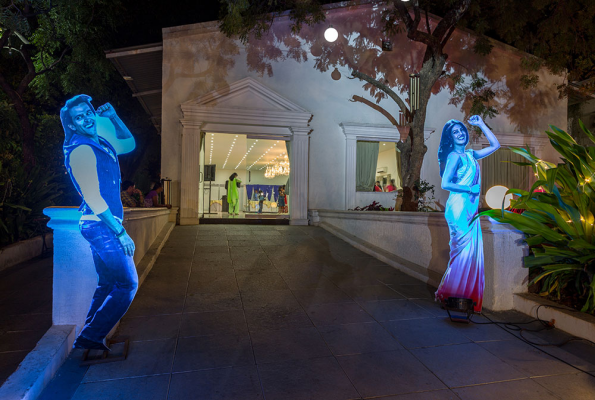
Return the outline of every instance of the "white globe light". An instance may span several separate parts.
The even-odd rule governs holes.
[[[501,209],[503,200],[504,200],[504,207],[505,209],[509,207],[511,203],[511,199],[513,198],[512,194],[505,195],[508,190],[509,189],[504,186],[497,185],[492,187],[487,191],[485,199],[489,207],[493,209]]]
[[[330,27],[325,31],[324,35],[325,39],[329,42],[333,42],[337,40],[338,36],[338,32],[335,28],[331,27]]]

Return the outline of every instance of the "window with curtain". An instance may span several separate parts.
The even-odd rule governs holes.
[[[533,171],[528,167],[523,167],[511,163],[514,162],[526,162],[526,159],[508,149],[501,148],[488,157],[482,159],[482,192],[483,196],[492,186],[501,185],[510,188],[529,190],[532,182],[530,178]]]
[[[356,190],[359,192],[369,192],[374,191],[375,182],[380,182],[381,191],[393,191],[401,188],[401,158],[395,142],[358,141],[356,152]]]

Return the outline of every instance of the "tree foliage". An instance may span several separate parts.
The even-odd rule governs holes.
[[[1,0],[0,5],[0,88],[16,112],[21,126],[24,163],[31,165],[35,163],[34,137],[36,128],[30,116],[30,104],[41,101],[51,103],[63,93],[71,93],[78,91],[101,93],[104,89],[106,80],[112,76],[113,70],[103,54],[103,46],[113,33],[121,5],[119,0],[87,0],[74,2],[66,0]]]
[[[591,0],[479,0],[475,6],[471,7],[462,25],[470,28],[479,34],[496,38],[532,55],[524,57],[523,64],[526,73],[522,82],[528,87],[535,87],[539,81],[537,71],[542,67],[555,74],[565,75],[566,81],[559,89],[562,96],[567,94],[569,84],[595,78],[595,55],[592,50],[595,46],[595,3]],[[594,86],[584,88],[593,91]]]
[[[507,192],[520,196],[510,204],[515,209],[524,210],[522,214],[501,210],[491,210],[480,214],[490,216],[501,222],[509,223],[526,234],[525,240],[530,247],[532,253],[525,258],[525,267],[529,268],[532,277],[531,284],[537,284],[540,293],[544,296],[551,296],[583,311],[594,314],[595,309],[595,173],[595,137],[581,122],[581,127],[591,142],[591,146],[580,146],[570,135],[554,126],[546,132],[554,149],[559,153],[563,162],[557,165],[543,161],[537,157],[527,148],[511,148],[512,151],[526,158],[528,162],[517,164],[530,166],[538,178],[530,191],[511,189]],[[540,186],[545,192],[536,191]]]

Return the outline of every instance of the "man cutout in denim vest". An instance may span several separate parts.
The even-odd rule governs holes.
[[[64,150],[66,166],[73,183],[83,199],[80,209],[82,215],[79,225],[82,236],[89,242],[98,278],[98,282],[84,326],[74,344],[75,348],[107,350],[106,337],[128,309],[138,288],[138,278],[133,259],[135,244],[122,226],[123,210],[120,195],[120,170],[117,156],[132,151],[135,147],[135,141],[131,133],[115,112],[112,106],[108,103],[95,110],[91,104],[91,98],[86,95],[78,95],[67,101],[60,114],[61,120],[65,133]]]

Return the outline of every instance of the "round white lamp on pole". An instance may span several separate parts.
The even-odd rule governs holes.
[[[334,28],[331,26],[328,27],[324,34],[325,39],[329,42],[334,42],[337,40],[338,36],[338,31]]]
[[[505,209],[509,207],[511,203],[511,199],[513,198],[512,194],[505,195],[508,190],[505,186],[497,185],[490,188],[487,192],[485,198],[488,206],[493,209],[501,209],[504,201],[504,207]]]

